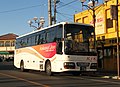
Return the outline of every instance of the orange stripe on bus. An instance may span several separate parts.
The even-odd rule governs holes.
[[[16,50],[16,54],[23,53],[25,53],[23,52],[29,53],[36,56],[41,59],[44,60],[42,57],[39,56],[42,54],[39,55],[34,51],[28,48],[23,48]]]

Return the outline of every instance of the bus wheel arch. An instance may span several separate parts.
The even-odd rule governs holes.
[[[52,76],[53,74],[53,72],[51,70],[51,64],[50,60],[46,60],[45,65],[45,71],[47,75]]]

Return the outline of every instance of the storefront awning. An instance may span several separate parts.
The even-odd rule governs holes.
[[[0,51],[1,56],[2,55],[6,55],[10,53],[5,51],[4,51]]]

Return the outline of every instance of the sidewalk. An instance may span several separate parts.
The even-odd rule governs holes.
[[[120,78],[118,78],[117,73],[115,72],[109,72],[97,71],[99,72],[91,73],[87,73],[87,72],[82,75],[89,76],[98,77],[102,78],[115,79],[119,79],[120,80]]]
[[[115,72],[104,72],[98,71],[100,72],[96,72],[95,75],[95,76],[103,78],[118,79],[119,79],[120,79],[120,78],[118,78],[117,73]]]

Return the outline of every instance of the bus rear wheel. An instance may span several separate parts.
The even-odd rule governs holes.
[[[53,74],[51,71],[51,65],[50,61],[47,61],[46,64],[45,70],[47,75],[52,76]]]

